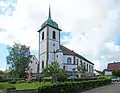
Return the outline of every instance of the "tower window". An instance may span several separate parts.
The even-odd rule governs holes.
[[[42,41],[44,38],[44,32],[42,32]]]
[[[44,67],[44,61],[42,61],[42,70]]]
[[[71,64],[71,58],[69,56],[67,59],[67,64]]]
[[[57,32],[53,31],[53,39],[56,39],[56,33]]]
[[[57,57],[58,59],[58,54]]]
[[[55,46],[55,44],[52,45]]]

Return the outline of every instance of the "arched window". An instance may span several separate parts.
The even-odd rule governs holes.
[[[42,61],[42,70],[44,67],[44,61]]]
[[[53,31],[53,39],[56,39],[56,33],[57,32]]]
[[[77,61],[77,66],[79,63],[78,62],[78,58]]]
[[[42,32],[42,41],[44,38],[44,32]]]
[[[71,64],[71,58],[69,56],[67,59],[67,64]]]
[[[80,64],[82,65],[82,60],[80,60]]]

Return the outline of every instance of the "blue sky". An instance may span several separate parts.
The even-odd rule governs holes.
[[[62,29],[61,36],[61,44],[63,44],[67,47],[82,55],[91,61],[95,64],[95,69],[97,69],[101,70],[107,67],[107,63],[117,61],[120,59],[120,27],[120,0],[75,0],[77,1],[71,0],[18,0],[0,0],[0,69],[5,69],[5,65],[6,61],[5,59],[8,54],[6,48],[7,45],[12,45],[14,44],[12,43],[17,41],[21,43],[26,45],[31,46],[31,52],[37,56],[38,56],[37,52],[38,48],[38,32],[37,32],[40,28],[41,24],[46,20],[48,16],[48,12],[49,4],[51,5],[51,15],[53,20],[58,23],[60,29]]]

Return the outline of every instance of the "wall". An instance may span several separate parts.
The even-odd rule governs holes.
[[[105,71],[105,75],[112,75],[112,71]]]

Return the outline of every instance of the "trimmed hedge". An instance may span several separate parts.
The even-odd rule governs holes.
[[[97,78],[83,78],[79,79],[74,79],[74,82],[75,81],[79,82],[80,81],[86,81],[93,80],[97,80]],[[66,82],[64,81],[68,82],[72,82],[73,81],[73,79],[58,79],[58,82]],[[45,82],[51,82],[51,79],[44,79]],[[42,82],[44,80],[40,79],[39,82]]]
[[[0,79],[0,82],[7,82],[12,81],[16,81],[25,80],[21,78],[9,78],[7,79]]]
[[[6,93],[9,91],[7,90],[14,89],[15,89],[15,86],[7,83],[0,83],[0,89],[1,89]]]
[[[111,83],[111,80],[109,79],[101,80],[103,79],[99,80],[92,80],[88,81],[76,82],[72,82],[62,83],[54,85],[45,86],[38,88],[38,93],[77,93],[85,90],[94,88],[99,87],[105,85],[107,85]]]

